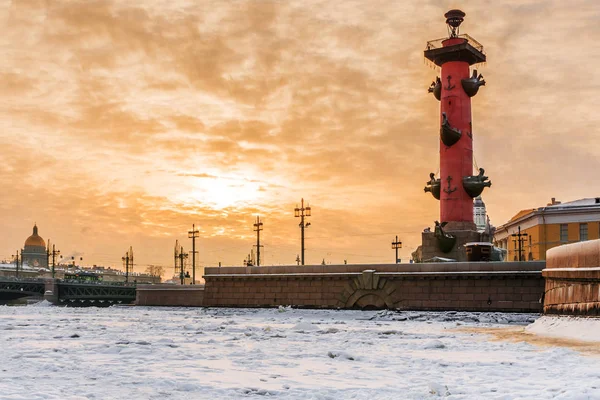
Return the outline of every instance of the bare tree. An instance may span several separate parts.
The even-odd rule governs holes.
[[[155,276],[162,277],[162,276],[165,272],[165,271],[163,266],[149,265],[146,269],[146,273],[152,276]]]

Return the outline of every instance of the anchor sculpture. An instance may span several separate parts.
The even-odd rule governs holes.
[[[447,224],[449,222],[442,222],[441,224],[437,221],[435,221],[435,225],[434,236],[437,240],[439,249],[444,253],[449,253],[454,246],[456,242],[456,238],[454,235],[446,233],[443,229]]]
[[[428,90],[429,93],[433,93],[435,98],[439,101],[441,100],[441,87],[442,89],[441,79],[438,77],[436,77],[436,80],[432,82]]]
[[[479,168],[479,175],[473,176],[469,176],[463,177],[463,187],[466,193],[472,198],[479,196],[483,191],[485,187],[491,187],[491,181],[486,182],[488,179],[488,177],[484,175],[485,171],[483,168]]]
[[[448,147],[454,145],[461,138],[462,132],[459,130],[450,126],[446,113],[442,112],[443,121],[440,130],[440,136],[443,143]]]
[[[424,188],[424,192],[431,192],[434,198],[438,200],[440,199],[440,190],[441,186],[440,179],[435,179],[435,175],[434,173],[430,173],[430,180],[425,184],[428,185]]]
[[[456,86],[451,83],[452,77],[451,75],[448,75],[447,78],[448,83],[446,87],[444,89],[448,91],[450,91],[454,89],[455,87]]]
[[[462,79],[461,82],[463,88],[466,94],[470,97],[476,95],[480,87],[485,85],[485,81],[481,74],[477,75],[477,70],[473,70],[473,74],[471,78],[466,79]]]
[[[450,194],[456,191],[457,189],[457,187],[456,186],[452,187],[451,183],[453,179],[452,176],[447,176],[446,181],[447,179],[447,188],[444,188],[443,191],[448,194]]]

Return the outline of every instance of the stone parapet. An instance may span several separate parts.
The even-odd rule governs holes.
[[[600,239],[598,240],[592,240],[559,246],[548,250],[546,254],[546,269],[553,269],[558,268],[562,269],[569,268],[596,268],[600,267]]]
[[[592,316],[600,316],[600,239],[565,245],[547,250],[547,265],[543,272],[545,280],[544,305],[544,312],[551,314],[562,314]]]
[[[533,261],[531,262],[452,262],[400,264],[380,264],[330,265],[286,266],[252,267],[209,267],[205,268],[205,276],[209,277],[219,275],[253,275],[257,274],[266,275],[289,274],[300,274],[305,275],[310,274],[357,273],[361,273],[365,270],[373,269],[380,273],[405,272],[455,272],[478,271],[482,272],[491,271],[531,271],[540,273],[546,265],[544,261]]]
[[[205,268],[206,286],[154,285],[137,285],[136,305],[173,306],[259,307],[290,306],[312,308],[338,308],[418,310],[442,311],[449,310],[521,312],[541,312],[540,298],[545,284],[540,271],[545,267],[545,262],[513,262],[467,263],[456,263],[296,266]]]
[[[272,307],[280,305],[313,308],[385,308],[407,310],[432,310],[436,311],[451,310],[525,312],[541,312],[540,300],[544,285],[541,270],[545,267],[545,262],[527,262],[467,263],[456,263],[303,266],[206,268],[204,277],[206,281],[204,305],[209,306],[244,307]]]

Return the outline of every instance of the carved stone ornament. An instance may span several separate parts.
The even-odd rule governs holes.
[[[377,274],[375,270],[364,270],[361,275],[355,278],[345,286],[343,293],[338,297],[338,305],[343,308],[356,308],[367,309],[371,308],[378,309],[385,309],[383,308],[393,309],[398,308],[401,302],[396,286],[393,282]]]
[[[433,93],[435,98],[439,101],[440,99],[441,101],[441,90],[442,86],[441,81],[439,77],[436,77],[436,80],[432,82],[428,90],[429,93]]]
[[[440,179],[435,179],[435,175],[434,173],[430,173],[430,180],[425,184],[428,185],[424,188],[424,192],[431,192],[434,198],[435,198],[440,201],[440,190],[441,186]]]
[[[479,175],[473,176],[469,176],[463,177],[463,187],[466,193],[472,198],[479,196],[483,191],[485,187],[491,187],[491,181],[487,181],[488,177],[484,175],[485,171],[483,168],[479,168]]]
[[[443,229],[447,224],[449,222],[442,222],[441,224],[437,221],[435,221],[435,227],[434,236],[437,240],[439,249],[444,253],[449,253],[453,248],[456,242],[456,236],[446,233]]]
[[[440,136],[443,143],[448,147],[452,146],[460,139],[462,134],[460,130],[457,129],[450,126],[448,119],[444,111],[442,114],[443,119],[442,124],[440,130]]]
[[[485,81],[481,74],[477,75],[477,70],[473,70],[473,74],[471,78],[461,80],[462,86],[466,94],[470,97],[472,97],[478,93],[479,87],[485,85]]]

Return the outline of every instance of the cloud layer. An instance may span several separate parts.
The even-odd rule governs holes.
[[[438,217],[438,202],[423,193],[424,183],[438,164],[438,104],[425,90],[437,73],[422,63],[425,41],[446,35],[442,14],[455,4],[444,1],[343,1],[147,1],[143,2],[0,0],[0,53],[0,184],[2,188],[0,258],[8,258],[26,239],[35,220],[44,239],[49,237],[65,252],[82,252],[86,263],[119,265],[121,256],[132,244],[140,263],[170,265],[175,239],[191,246],[186,236],[193,222],[201,227],[200,256],[202,264],[239,264],[253,245],[252,221],[257,213],[264,219],[264,252],[266,264],[292,263],[299,252],[299,230],[292,210],[302,196],[313,205],[312,225],[307,232],[307,262],[393,262],[392,240],[397,233],[404,242],[403,259],[420,243],[420,231]],[[565,200],[597,196],[600,147],[598,103],[600,90],[600,14],[593,1],[466,2],[460,6],[468,13],[462,29],[485,45],[489,63],[480,69],[488,83],[473,100],[475,156],[495,184],[483,194],[493,223],[501,224],[520,209],[544,205],[552,196]]]

